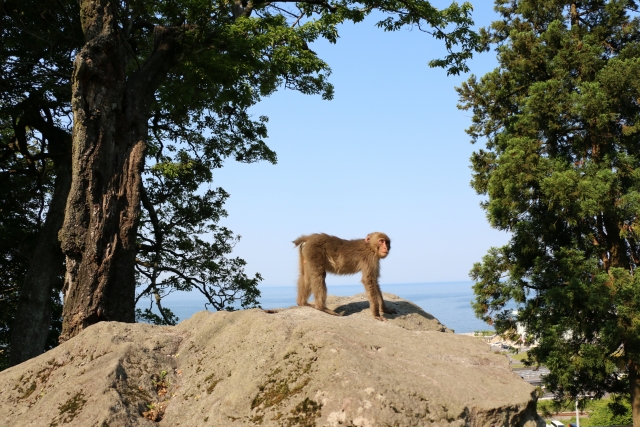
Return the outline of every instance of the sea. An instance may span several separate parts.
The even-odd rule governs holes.
[[[383,292],[391,293],[414,303],[435,317],[442,323],[457,333],[466,333],[484,330],[492,330],[493,328],[481,320],[476,318],[471,307],[471,302],[474,298],[471,281],[462,282],[442,282],[399,284],[385,284],[381,286]],[[163,298],[163,305],[170,308],[180,321],[187,319],[197,312],[205,309],[205,298],[197,291],[190,292],[175,292]],[[263,309],[285,308],[296,305],[296,286],[259,286],[261,292],[260,303]],[[360,284],[355,285],[339,285],[329,286],[328,293],[339,296],[348,296],[364,292],[364,287]],[[138,308],[148,307],[148,302],[140,301]]]

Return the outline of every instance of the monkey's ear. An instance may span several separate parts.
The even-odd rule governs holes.
[[[370,238],[371,234],[370,234],[368,235],[367,235],[365,239],[366,243],[370,243]]]

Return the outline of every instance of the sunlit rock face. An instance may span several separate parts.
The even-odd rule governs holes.
[[[104,322],[90,327],[74,338],[39,357],[0,373],[0,420],[7,426],[230,426],[521,426],[530,427],[546,425],[535,413],[534,389],[511,371],[506,357],[491,352],[489,346],[476,338],[453,334],[432,316],[411,303],[389,294],[384,294],[389,306],[398,310],[386,323],[372,319],[364,293],[350,297],[329,297],[328,306],[343,315],[335,317],[304,306],[266,312],[258,309],[234,312],[201,312],[174,327]]]

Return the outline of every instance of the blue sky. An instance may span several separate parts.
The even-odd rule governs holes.
[[[480,261],[489,247],[505,244],[509,237],[506,233],[491,229],[479,204],[481,199],[470,186],[469,156],[482,146],[473,146],[464,130],[469,126],[471,113],[456,109],[457,95],[454,89],[470,75],[447,76],[445,70],[428,68],[428,60],[445,55],[442,43],[417,30],[386,33],[375,27],[375,18],[362,23],[342,26],[336,46],[322,41],[311,46],[332,68],[331,80],[335,87],[335,98],[331,101],[283,89],[255,107],[252,113],[270,117],[268,145],[278,154],[278,164],[260,163],[247,165],[229,162],[214,174],[214,186],[220,186],[231,194],[226,206],[229,216],[220,223],[243,237],[233,254],[247,260],[247,273],[260,272],[264,279],[261,286],[295,285],[297,275],[297,252],[290,241],[303,234],[323,232],[345,238],[363,238],[371,231],[383,231],[392,238],[392,252],[382,263],[381,284],[458,281],[469,280],[468,273],[474,262]],[[494,51],[477,56],[470,64],[471,73],[480,76],[496,67]],[[491,1],[475,2],[474,19],[478,27],[488,25],[495,17]],[[359,276],[329,277],[328,286],[359,283]],[[434,1],[436,7],[446,6],[448,2]]]

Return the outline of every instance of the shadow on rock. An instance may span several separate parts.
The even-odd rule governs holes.
[[[428,320],[435,320],[435,317],[419,308],[419,307],[411,303],[403,301],[385,301],[386,306],[396,311],[396,314],[385,314],[385,317],[389,319],[395,319],[410,314],[416,314]],[[370,303],[367,301],[358,301],[337,306],[334,310],[343,316],[347,316],[362,312],[368,312],[370,309]]]
[[[395,295],[387,293],[382,293],[387,307],[396,311],[396,314],[384,314],[386,319],[400,327],[411,330],[419,330],[445,332],[454,332],[443,325],[432,315],[424,311],[418,306]],[[341,315],[347,317],[351,316],[372,318],[369,302],[365,293],[361,293],[356,295],[348,297],[328,296],[327,306]]]

